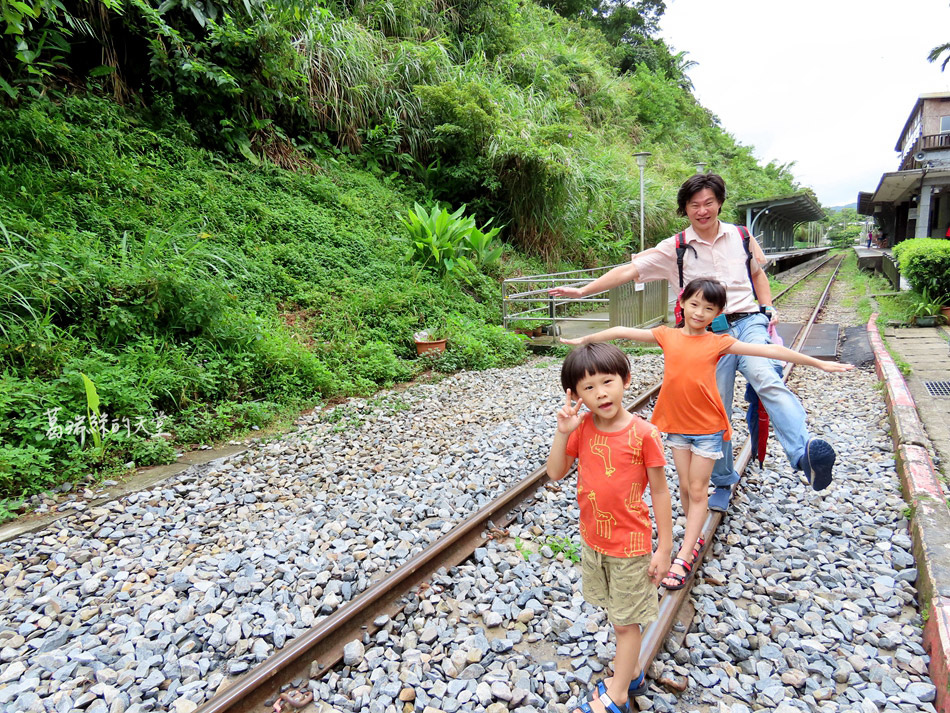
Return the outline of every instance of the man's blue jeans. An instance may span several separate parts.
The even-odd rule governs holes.
[[[765,358],[727,354],[719,360],[717,367],[717,386],[727,414],[731,420],[736,370],[740,371],[756,391],[768,414],[773,428],[793,468],[797,469],[809,437],[805,424],[805,412],[798,398],[788,390],[773,366],[780,363]],[[768,337],[769,318],[763,314],[754,314],[733,324],[728,333],[741,341],[759,344],[771,343]],[[732,442],[723,442],[723,457],[716,461],[711,477],[714,486],[730,486],[738,481],[739,477],[734,468]]]

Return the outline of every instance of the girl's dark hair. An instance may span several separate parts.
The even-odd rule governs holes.
[[[725,286],[719,281],[707,278],[698,278],[692,280],[684,287],[679,299],[681,303],[684,302],[697,293],[705,300],[715,305],[720,312],[724,311],[727,300],[727,295]]]
[[[718,203],[723,204],[726,198],[726,187],[723,178],[717,174],[707,173],[705,174],[695,174],[683,183],[677,194],[678,214],[682,216],[686,216],[686,204],[697,193],[707,188],[712,191]]]
[[[630,370],[628,358],[620,349],[613,345],[605,343],[593,343],[580,346],[570,351],[562,365],[561,376],[561,385],[566,392],[569,388],[576,396],[578,382],[590,375],[599,374],[617,375],[625,382],[630,375]]]

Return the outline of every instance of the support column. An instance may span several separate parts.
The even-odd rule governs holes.
[[[775,226],[775,222],[772,214],[763,216],[761,232],[763,236],[763,241],[768,247],[769,252],[779,252],[781,248],[779,237],[776,233]]]
[[[921,187],[918,204],[918,214],[915,229],[915,238],[924,238],[929,237],[928,228],[929,230],[931,202],[931,186],[926,184]]]

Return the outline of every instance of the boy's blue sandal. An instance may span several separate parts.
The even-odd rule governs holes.
[[[648,689],[648,685],[645,679],[645,671],[641,671],[638,677],[632,680],[628,688],[628,699],[637,696],[645,694]]]
[[[805,452],[800,461],[799,466],[803,471],[808,482],[815,491],[820,491],[828,487],[832,480],[832,469],[836,459],[836,454],[832,446],[822,439],[814,438],[807,442]]]
[[[709,510],[725,513],[728,509],[732,491],[731,486],[717,486],[709,497],[707,506]]]
[[[644,695],[648,689],[648,685],[645,679],[645,671],[641,671],[639,675],[630,682],[628,689],[628,700],[636,696]],[[606,684],[604,680],[599,680],[595,686],[600,696],[606,694]]]
[[[606,693],[602,693],[599,697],[600,702],[604,707],[608,713],[630,713],[629,700],[621,707],[616,704]],[[589,701],[585,701],[574,707],[574,710],[579,710],[583,713],[595,713],[591,706]]]

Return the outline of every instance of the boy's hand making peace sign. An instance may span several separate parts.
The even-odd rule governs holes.
[[[569,388],[566,392],[566,404],[557,412],[557,428],[558,432],[566,435],[571,433],[579,427],[582,420],[582,416],[578,414],[583,403],[580,399],[577,399],[576,404],[572,405],[572,392]]]

